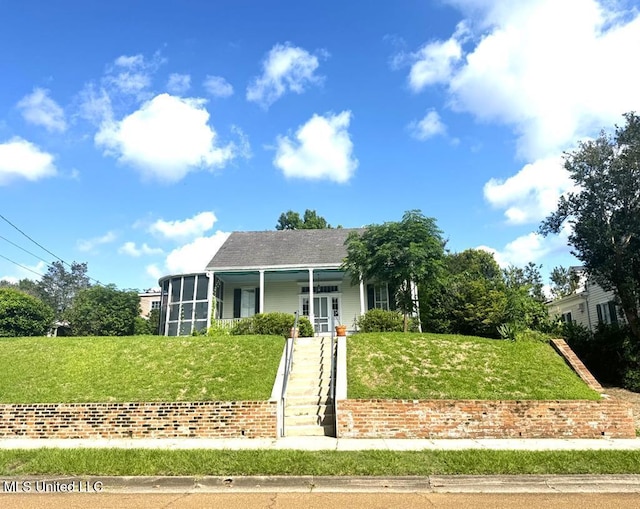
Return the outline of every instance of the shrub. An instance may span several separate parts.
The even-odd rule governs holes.
[[[54,315],[52,310],[47,305],[37,298],[14,289],[10,288],[0,288],[0,337],[40,336],[46,334],[52,324]]]
[[[70,308],[65,312],[74,335],[85,336],[127,336],[135,333],[136,319],[139,315],[140,300],[137,292],[120,290],[111,284],[107,286],[95,286],[79,291]]]
[[[276,312],[272,313],[264,313],[258,314],[240,321],[230,330],[230,334],[235,335],[249,335],[253,334],[262,335],[279,335],[286,338],[290,336],[290,331],[294,324],[295,320],[295,315],[285,313]],[[298,319],[299,337],[311,337],[314,333],[313,328],[308,318],[303,316]]]
[[[402,332],[404,329],[403,317],[399,312],[393,311],[388,311],[380,309],[371,309],[357,319],[357,327],[360,332]]]
[[[524,329],[524,330],[516,332],[515,337],[515,341],[520,341],[537,342],[548,343],[550,340],[550,334],[536,330],[528,329]]]

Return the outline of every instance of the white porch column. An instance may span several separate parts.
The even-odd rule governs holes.
[[[359,288],[360,298],[360,314],[361,316],[365,314],[366,312],[365,299],[365,295],[364,282],[362,278],[360,278]]]
[[[419,332],[422,332],[420,318],[419,310],[419,306],[418,285],[413,281],[412,280],[410,284],[411,286],[411,292],[412,298],[415,304],[415,310],[416,316],[418,319]]]
[[[265,271],[260,269],[259,274],[259,313],[264,313],[264,279]]]
[[[213,318],[212,314],[213,308],[215,304],[215,296],[213,292],[214,286],[214,272],[207,272],[205,273],[208,278],[208,298],[207,321],[207,331],[211,327],[212,319]]]
[[[309,273],[309,319],[315,332],[314,311],[314,305],[313,282],[313,269],[308,269]]]
[[[167,298],[167,302],[164,331],[164,336],[168,336],[168,327],[171,307],[172,289],[172,278],[169,278],[168,291]]]

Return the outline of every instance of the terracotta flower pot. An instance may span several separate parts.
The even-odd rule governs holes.
[[[337,336],[346,336],[347,325],[338,325],[336,326],[335,327]]]

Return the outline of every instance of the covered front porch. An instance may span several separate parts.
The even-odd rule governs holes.
[[[308,317],[314,328],[316,334],[330,334],[332,324],[344,323],[351,330],[355,329],[355,321],[367,308],[366,293],[364,284],[352,286],[350,277],[339,269],[322,267],[306,268],[268,269],[210,272],[209,277],[213,280],[211,300],[213,304],[209,324],[213,323],[221,327],[232,327],[238,320],[260,313],[278,312],[293,313],[297,311],[299,315]]]

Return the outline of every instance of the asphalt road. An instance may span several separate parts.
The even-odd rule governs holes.
[[[451,509],[469,508],[492,509],[525,507],[529,509],[547,509],[566,508],[597,509],[640,508],[640,494],[615,494],[593,493],[564,494],[476,494],[410,493],[229,493],[117,494],[107,493],[95,494],[11,494],[1,493],[0,506],[4,509],[83,509],[87,508],[118,509],[132,508],[141,509],[173,508],[190,509],[217,508],[232,509],[250,509],[254,508],[277,509],[325,509],[329,508],[372,509],[420,508]]]

